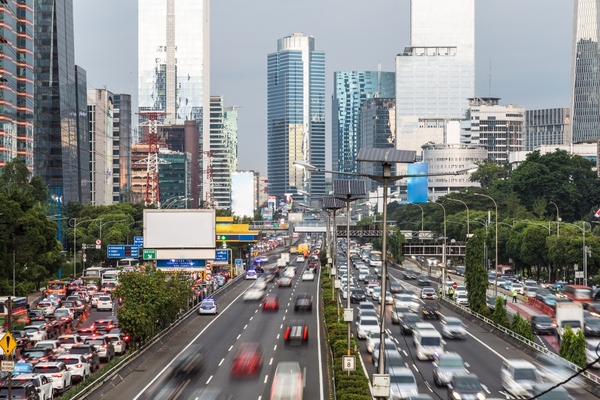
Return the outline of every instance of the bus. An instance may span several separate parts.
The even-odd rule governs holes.
[[[86,269],[85,268],[84,273],[82,279],[87,283],[92,282],[97,283],[95,284],[100,285],[100,281],[103,273],[108,269],[104,267],[90,267]]]
[[[117,264],[117,268],[122,269],[126,267],[131,267],[135,268],[139,267],[140,263],[138,259],[132,258],[127,258],[119,260],[118,260]]]
[[[29,324],[28,309],[29,308],[26,297],[10,297],[13,303],[11,313],[12,320],[10,330],[21,330],[25,326]],[[6,303],[9,297],[10,296],[0,296],[0,323],[2,327],[7,328],[7,318],[9,312]]]
[[[67,292],[67,283],[59,280],[49,281],[46,287],[46,291],[45,294],[47,296],[52,294],[57,295],[62,295],[66,296]]]
[[[382,253],[379,251],[370,251],[369,256],[368,262],[370,267],[381,267],[382,265]]]
[[[569,284],[564,286],[563,291],[566,297],[570,299],[575,302],[593,302],[593,297],[592,290],[590,287],[582,285],[573,285]]]

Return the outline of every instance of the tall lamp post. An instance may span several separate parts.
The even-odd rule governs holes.
[[[467,228],[467,239],[469,239],[470,235],[469,215],[469,209],[467,203],[461,200],[451,198],[447,198],[446,200],[451,201],[462,203],[465,207],[466,208]]]
[[[424,210],[422,206],[416,203],[409,203],[419,207],[421,211],[421,229],[420,234],[419,236],[421,241],[423,241],[424,229]]]
[[[479,193],[474,193],[474,195],[489,198],[494,203],[495,209],[495,276],[494,293],[497,298],[497,293],[498,265],[498,209],[496,201],[490,196],[485,194]]]
[[[588,250],[585,243],[586,222],[582,220],[582,227],[577,226],[579,225],[569,223],[565,223],[566,225],[570,225],[578,228],[582,233],[583,248],[582,250],[583,272],[584,273],[583,282],[584,286],[588,286],[587,260]]]
[[[443,244],[442,255],[442,274],[440,283],[443,288],[444,296],[446,293],[446,287],[445,283],[446,277],[446,259],[447,237],[447,217],[446,210],[442,203],[432,202],[432,204],[436,204],[442,207],[444,219],[443,218],[444,230]],[[429,275],[431,275],[431,265],[429,265],[430,271]]]

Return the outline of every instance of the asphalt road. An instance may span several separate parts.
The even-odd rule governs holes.
[[[234,399],[268,399],[276,366],[281,361],[298,361],[306,370],[306,383],[304,399],[325,399],[328,395],[326,383],[324,342],[321,338],[318,311],[318,282],[300,281],[303,264],[297,264],[297,272],[291,288],[279,288],[276,283],[269,283],[266,293],[278,293],[280,304],[279,312],[262,311],[260,302],[243,302],[242,294],[255,281],[243,281],[218,298],[219,314],[215,316],[195,316],[184,330],[147,359],[140,367],[103,397],[108,398],[139,399],[192,399],[202,388],[219,389]],[[257,379],[230,380],[230,369],[233,355],[241,343],[258,342],[263,350],[263,365]],[[189,345],[202,344],[203,350],[202,369],[194,376],[174,377],[168,374],[178,362],[182,351]],[[287,320],[299,317],[307,321],[309,328],[309,343],[303,346],[284,346],[283,335]],[[296,294],[304,292],[312,294],[314,301],[312,313],[304,312],[295,315],[293,307]],[[277,257],[271,257],[265,267],[272,266]]]

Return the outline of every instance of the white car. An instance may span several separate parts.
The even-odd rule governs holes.
[[[416,380],[413,373],[410,368],[400,367],[393,367],[389,369],[390,389],[390,398],[409,398],[412,396],[416,396],[418,392],[418,388]]]
[[[205,314],[210,314],[214,315],[218,314],[218,310],[216,302],[212,299],[206,299],[204,300],[203,300],[199,308],[198,309],[198,314],[202,315]]]
[[[23,329],[27,334],[30,339],[35,342],[43,340],[47,340],[48,336],[48,334],[43,325],[29,325],[29,326],[25,326]]]
[[[379,320],[376,317],[367,316],[359,319],[356,323],[357,327],[357,337],[360,339],[366,339],[367,335],[371,332],[375,331],[379,332],[380,330]]]
[[[264,290],[263,290],[259,288],[251,287],[244,293],[243,297],[243,301],[254,301],[261,300],[264,295]]]
[[[52,379],[53,391],[56,393],[61,393],[63,392],[72,385],[71,378],[71,371],[67,368],[65,364],[61,362],[48,362],[44,363],[40,363],[36,364],[33,368],[33,373],[41,374],[48,378]]]
[[[394,304],[393,296],[392,296],[391,292],[387,291],[385,293],[385,303],[386,305],[390,305]],[[381,305],[381,294],[378,299],[378,301]]]
[[[115,354],[116,355],[123,355],[126,351],[126,346],[127,346],[126,342],[122,339],[121,335],[117,333],[109,333],[104,335],[104,337],[112,343],[114,348]]]
[[[363,281],[364,280],[366,276],[370,274],[370,271],[368,267],[361,267],[360,271],[359,269],[358,279],[361,281]]]
[[[248,269],[246,272],[245,280],[256,280],[258,275],[256,271],[257,270],[252,269]]]
[[[57,357],[56,362],[60,362],[64,363],[71,372],[71,378],[72,382],[80,382],[86,379],[91,375],[90,366],[88,361],[85,356],[81,355],[73,354],[64,354]]]
[[[68,335],[63,335],[58,338],[59,343],[61,347],[68,351],[69,349],[75,345],[82,344],[83,344],[84,340],[83,339],[80,335],[76,334],[66,334]]]
[[[65,352],[66,350],[65,348],[61,347],[61,344],[59,340],[41,340],[36,343],[33,347],[34,348],[48,348],[52,349],[55,354],[61,354]]]
[[[402,293],[394,295],[394,304],[399,307],[407,307],[410,311],[415,313],[419,313],[420,309],[420,304],[416,296],[409,294],[403,294]]]
[[[367,285],[366,289],[367,295],[372,297],[373,293],[373,289],[377,287],[380,287],[380,285],[376,283],[372,283],[372,284]]]
[[[288,277],[292,278],[295,277],[296,272],[296,268],[292,267],[288,267],[284,270],[283,275],[284,277]]]
[[[102,296],[98,298],[96,307],[98,311],[104,310],[111,311],[113,310],[113,302],[110,296],[106,295]]]
[[[366,339],[366,348],[367,352],[372,354],[374,349],[377,348],[380,342],[380,334],[382,334],[378,331],[374,331],[370,332]],[[389,340],[389,336],[387,332],[385,332],[385,338]]]
[[[97,306],[97,302],[99,297],[104,295],[104,293],[96,292],[98,293],[94,293],[91,298],[91,307],[95,307]]]
[[[296,259],[296,263],[303,263],[305,260],[303,256],[298,256]]]
[[[305,281],[314,281],[315,279],[315,273],[311,271],[305,271],[302,276],[302,280]]]
[[[454,292],[455,292],[455,295],[459,295],[462,294],[466,295],[467,293],[466,286],[462,285],[458,285],[460,286],[457,286]]]
[[[462,305],[466,307],[468,307],[468,298],[466,294],[464,293],[462,293],[455,296],[455,300],[457,304]]]
[[[443,337],[448,338],[454,339],[454,338],[458,339],[462,339],[466,338],[466,327],[462,321],[458,318],[454,317],[444,317],[442,320],[442,331],[441,333]]]
[[[12,377],[12,381],[23,382],[31,382],[36,389],[38,393],[40,400],[49,400],[53,399],[53,388],[52,379],[44,375],[38,374],[28,373],[24,373]]]
[[[56,309],[56,305],[52,302],[48,300],[44,299],[38,303],[36,308],[43,310],[45,316],[46,315],[52,315]]]

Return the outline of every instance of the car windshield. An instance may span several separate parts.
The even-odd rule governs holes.
[[[415,383],[415,379],[413,376],[409,375],[390,375],[390,381],[391,383],[402,384],[413,384]]]
[[[80,360],[76,358],[65,358],[59,360],[64,363],[66,365],[73,365],[81,363],[81,360]]]
[[[33,369],[33,373],[43,373],[41,374],[50,373],[56,373],[60,372],[60,369],[58,367],[54,366],[35,366]]]
[[[462,359],[455,357],[443,357],[439,359],[438,364],[440,367],[455,368],[463,368],[464,366]]]
[[[69,353],[74,354],[86,354],[91,352],[91,350],[87,347],[72,347],[69,351]]]
[[[416,322],[420,321],[420,320],[419,316],[415,315],[405,315],[403,319],[404,322]]]
[[[42,349],[38,350],[25,350],[23,353],[23,355],[29,358],[37,358],[42,357],[46,355],[46,352]]]
[[[421,346],[439,346],[441,341],[439,337],[422,337],[421,340]]]
[[[378,321],[374,319],[366,319],[361,321],[361,325],[365,325],[370,326],[378,325]]]
[[[38,328],[36,327],[26,327],[25,326],[24,331],[34,333],[32,332],[37,332],[38,330]]]
[[[54,348],[54,343],[48,343],[38,342],[35,346],[35,347],[40,348]]]
[[[65,338],[60,338],[60,343],[63,344],[72,344],[76,343],[75,338],[73,337],[63,337]]]
[[[449,326],[456,327],[462,327],[463,325],[463,323],[459,320],[449,320],[445,323]]]
[[[587,325],[600,326],[600,318],[590,318],[585,321],[586,326]]]
[[[482,388],[480,383],[477,378],[464,377],[466,378],[456,379],[455,379],[453,383],[454,388],[458,389],[459,390],[481,390]]]
[[[87,344],[96,345],[103,345],[105,341],[101,340],[88,339],[84,342]]]
[[[111,298],[107,296],[103,296],[98,298],[100,299],[98,300],[103,301],[111,301]]]
[[[552,323],[552,319],[548,316],[536,316],[534,320],[537,323]]]
[[[571,326],[571,328],[581,328],[581,324],[580,321],[572,320],[574,321],[564,321],[561,323],[561,327]]]
[[[535,370],[530,368],[523,368],[521,369],[515,369],[514,374],[514,379],[517,380],[524,380],[533,381],[537,380],[537,375]]]

